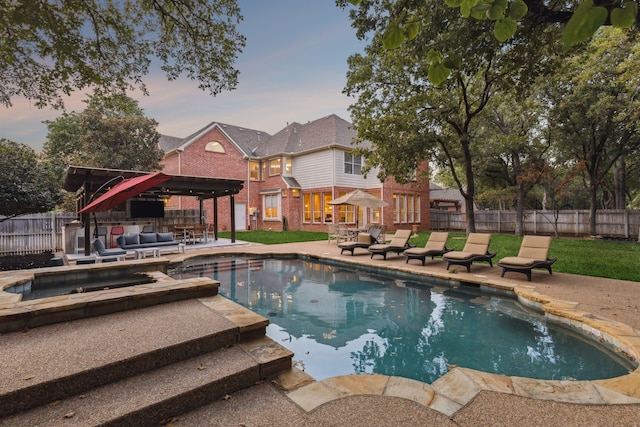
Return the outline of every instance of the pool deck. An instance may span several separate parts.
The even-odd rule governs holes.
[[[222,426],[268,426],[335,425],[366,426],[383,425],[520,426],[640,426],[640,374],[638,370],[619,378],[595,381],[542,381],[479,373],[468,369],[456,368],[432,384],[379,375],[369,375],[338,377],[316,382],[300,372],[292,372],[281,376],[272,382],[259,384],[171,420],[173,426],[211,425]],[[467,282],[518,294],[523,299],[546,307],[548,313],[560,315],[617,337],[629,351],[636,354],[640,348],[640,283],[554,273],[550,275],[545,271],[534,271],[531,283],[522,274],[508,273],[506,278],[500,278],[500,268],[483,263],[473,264],[470,274],[454,267],[448,273],[442,260],[427,261],[426,267],[417,262],[405,263],[405,258],[391,254],[385,262],[378,257],[372,260],[366,250],[356,250],[355,255],[341,255],[335,244],[321,241],[278,245],[230,244],[215,244],[199,249],[188,249],[186,254],[167,255],[173,262],[196,255],[227,253],[300,254],[336,259],[375,268],[383,268],[429,275],[453,282]],[[61,350],[74,347],[72,341],[59,342]]]

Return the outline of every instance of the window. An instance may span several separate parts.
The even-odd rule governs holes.
[[[266,173],[267,163],[268,162],[264,161],[261,163],[262,167],[262,172],[260,180],[264,181],[267,175]]]
[[[303,222],[308,223],[328,223],[333,222],[333,206],[328,203],[332,200],[332,195],[329,193],[317,192],[319,193],[303,193]]]
[[[260,169],[260,165],[258,161],[249,161],[249,176],[251,181],[259,181]]]
[[[373,224],[378,224],[380,223],[381,213],[381,208],[371,208],[370,211],[370,218],[369,222]]]
[[[362,161],[362,156],[357,156],[349,152],[344,152],[344,174],[350,174],[361,175]]]
[[[267,194],[263,196],[263,219],[267,221],[272,220],[280,220],[280,194]]]
[[[212,142],[207,143],[205,147],[205,151],[219,153],[225,153],[225,150],[221,143],[216,141],[210,141]]]
[[[304,194],[303,195],[303,222],[308,223],[312,222],[311,221],[311,195],[310,193],[306,193]]]
[[[339,223],[355,223],[355,206],[351,205],[338,205]],[[343,191],[338,193],[338,197],[340,197],[348,193]]]
[[[287,175],[291,175],[292,173],[292,158],[288,157],[284,158],[284,174]]]
[[[280,175],[281,171],[281,160],[282,159],[278,158],[277,159],[273,159],[269,160],[269,175],[271,176]]]
[[[420,223],[420,195],[393,194],[394,223]]]

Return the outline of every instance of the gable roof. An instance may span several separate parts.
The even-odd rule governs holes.
[[[272,137],[266,132],[241,127],[217,122],[213,121],[187,137],[181,139],[179,138],[161,135],[159,144],[161,149],[167,154],[176,150],[183,150],[201,136],[217,126],[239,150],[243,154],[248,157],[256,157],[251,152],[262,143],[269,140]]]
[[[212,122],[183,139],[163,135],[160,139],[160,148],[167,154],[175,150],[182,150],[202,135],[217,126],[247,158],[261,158],[284,154],[298,154],[336,146],[348,149],[353,149],[352,141],[356,139],[357,133],[350,123],[334,114],[330,115],[304,124],[293,122],[277,133],[272,136],[265,132],[217,122]]]

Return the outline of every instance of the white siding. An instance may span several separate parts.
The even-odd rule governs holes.
[[[335,149],[333,150],[326,150],[312,153],[293,158],[293,171],[292,175],[296,179],[303,189],[334,186],[360,188],[362,189],[373,188],[380,188],[381,184],[377,177],[378,167],[371,171],[365,179],[362,175],[344,174],[344,150]]]
[[[329,187],[334,185],[333,176],[333,159],[331,150],[325,150],[293,158],[293,175],[303,189],[321,187]]]
[[[344,151],[340,150],[334,150],[335,180],[335,185],[342,187],[351,187],[364,189],[369,188],[380,188],[381,184],[377,177],[378,167],[369,172],[366,178],[362,175],[350,174],[344,174]]]

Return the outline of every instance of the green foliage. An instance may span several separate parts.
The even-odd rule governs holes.
[[[327,233],[323,232],[284,231],[280,232],[276,231],[250,230],[252,231],[236,231],[236,239],[248,242],[252,242],[264,244],[277,244],[297,242],[303,242],[323,240],[327,241]],[[219,236],[225,238],[230,238],[231,233],[228,231],[219,232]]]
[[[143,77],[147,75],[152,60],[158,61],[170,81],[182,75],[199,82],[199,87],[213,95],[234,88],[237,83],[238,71],[233,68],[234,61],[245,44],[245,38],[237,32],[236,26],[242,18],[236,0],[201,0],[179,1],[128,0],[120,1],[96,0],[63,2],[25,0],[0,2],[0,27],[3,35],[0,40],[0,104],[10,106],[12,97],[20,96],[34,101],[37,107],[51,106],[63,107],[62,95],[84,88],[101,88],[106,94],[123,93],[135,86],[145,91]]]
[[[52,210],[61,197],[61,183],[55,172],[39,160],[34,150],[25,145],[4,139],[0,139],[0,190],[0,215],[8,217],[31,213],[42,213]]]
[[[125,96],[106,96],[98,92],[87,100],[88,107],[81,113],[66,113],[48,124],[49,131],[43,152],[45,157],[54,165],[58,165],[60,173],[64,173],[69,165],[99,167],[129,170],[153,171],[160,169],[159,161],[162,159],[163,153],[158,146],[160,135],[156,130],[157,122],[144,116],[136,101]]]

